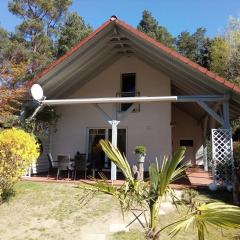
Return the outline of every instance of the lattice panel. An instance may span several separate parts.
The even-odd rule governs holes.
[[[232,166],[232,134],[230,129],[212,129],[212,160],[213,165],[212,167],[214,183],[222,185],[228,184],[231,182]]]

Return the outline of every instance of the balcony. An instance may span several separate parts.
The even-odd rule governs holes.
[[[120,112],[124,112],[126,111],[134,104],[135,107],[134,108],[132,112],[140,112],[140,105],[139,103],[119,103],[117,106],[117,111]],[[133,91],[135,92],[117,92],[116,96],[119,97],[135,97],[140,96],[140,92],[139,92]]]

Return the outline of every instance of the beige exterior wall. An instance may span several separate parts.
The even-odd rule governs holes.
[[[201,124],[197,123],[199,122],[193,118],[188,114],[182,111],[178,108],[176,106],[172,108],[173,112],[173,117],[172,117],[174,125],[172,130],[173,136],[173,150],[175,151],[180,145],[180,140],[193,140],[193,147],[187,147],[186,157],[185,159],[189,164],[193,164],[202,165],[203,163],[203,133],[202,129]],[[182,103],[178,103],[179,105]]]
[[[171,128],[170,124],[171,120],[171,103],[145,103],[140,105],[140,112],[130,114],[119,124],[119,128],[127,128],[127,157],[132,165],[134,162],[133,148],[137,145],[145,145],[147,148],[147,160],[154,161],[157,155],[159,157],[165,154],[171,154],[172,150]],[[123,57],[113,64],[103,72],[87,83],[81,88],[76,90],[71,96],[65,96],[70,98],[93,97],[115,97],[117,92],[121,91],[120,80],[121,73],[125,73],[136,72],[136,89],[140,92],[141,96],[158,96],[171,95],[171,81],[167,76],[134,57]],[[98,109],[91,105],[87,104],[85,105],[65,106],[56,108],[61,115],[57,127],[58,131],[52,135],[52,152],[55,159],[58,154],[70,154],[72,158],[77,151],[83,152],[87,152],[87,128],[94,128],[111,127],[103,117]],[[110,103],[105,105],[101,105],[107,113],[111,116],[113,111]]]
[[[43,136],[45,137],[40,137],[40,139],[42,146],[42,150],[43,150],[40,156],[37,160],[36,163],[32,164],[32,173],[35,174],[40,172],[44,172],[48,170],[49,163],[48,161],[48,157],[47,155],[50,151],[51,153],[51,147],[50,136]]]

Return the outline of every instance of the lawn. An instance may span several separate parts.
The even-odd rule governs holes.
[[[100,233],[108,235],[106,239],[127,240],[139,240],[143,239],[141,228],[136,224],[131,226],[130,232],[126,233],[121,232],[113,234],[109,234],[109,225],[122,222],[121,212],[118,203],[109,196],[101,194],[97,195],[85,205],[82,202],[82,197],[87,195],[75,185],[68,184],[21,182],[16,187],[16,196],[10,202],[0,205],[0,240],[7,240],[11,239],[18,240],[38,240],[45,239],[50,240],[55,239],[59,240],[68,239],[87,239],[86,234]],[[218,229],[210,229],[211,236],[207,238],[212,240],[233,239],[240,239],[236,237],[237,232],[221,231]],[[229,193],[225,192],[216,193],[212,195],[207,191],[201,191],[200,198],[208,200],[212,198],[217,199],[230,200]],[[175,209],[168,214],[161,216],[162,227],[163,226],[178,218],[179,214]],[[183,240],[192,240],[196,239],[191,232],[178,235],[176,239]],[[170,238],[167,232],[162,232],[162,239],[166,240]]]

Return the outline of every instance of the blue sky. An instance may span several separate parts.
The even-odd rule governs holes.
[[[164,26],[175,36],[185,30],[192,32],[198,27],[203,27],[207,28],[207,35],[213,37],[219,32],[223,30],[226,25],[227,20],[229,16],[240,17],[240,0],[117,0],[73,0],[73,4],[70,8],[71,11],[77,11],[85,20],[88,23],[95,28],[99,26],[113,15],[117,15],[122,20],[135,27],[136,27],[141,18],[142,12],[145,9],[151,11],[154,17],[156,17],[159,23]],[[13,32],[15,25],[19,23],[19,19],[8,12],[7,6],[8,0],[0,0],[0,26],[1,26]]]

